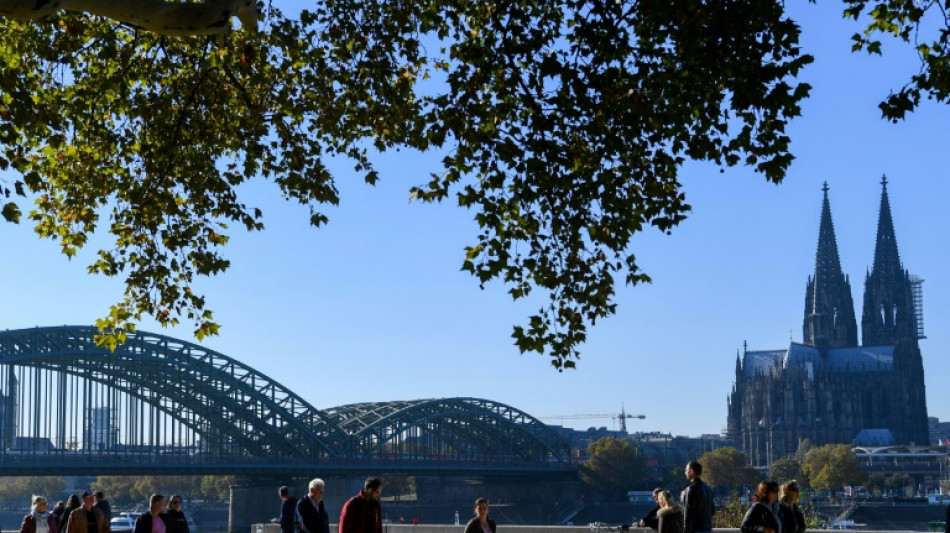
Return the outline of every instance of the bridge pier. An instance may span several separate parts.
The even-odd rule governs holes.
[[[279,511],[279,499],[277,495],[277,487],[258,485],[253,486],[241,485],[231,485],[230,490],[228,525],[228,533],[234,533],[249,530],[252,523],[264,523],[277,516],[275,509]],[[270,508],[269,515],[266,509]]]

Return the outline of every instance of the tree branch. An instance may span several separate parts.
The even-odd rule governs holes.
[[[191,2],[176,2],[160,0],[0,0],[0,16],[23,20],[36,20],[52,15],[59,10],[78,11],[135,25],[158,34],[172,36],[191,36],[221,33],[231,28],[231,17],[237,16],[246,30],[253,33],[257,30],[257,6],[255,0],[205,0],[199,3]]]

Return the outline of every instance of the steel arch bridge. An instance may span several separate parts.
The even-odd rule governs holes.
[[[113,352],[95,345],[96,328],[85,325],[0,331],[0,475],[31,472],[119,474],[126,473],[285,473],[311,467],[327,473],[397,472],[518,473],[570,472],[569,446],[557,433],[525,412],[500,403],[473,397],[355,404],[320,411],[281,384],[234,359],[198,345],[157,334],[135,332]]]

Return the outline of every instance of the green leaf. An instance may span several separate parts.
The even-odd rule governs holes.
[[[8,222],[19,223],[21,216],[21,212],[16,204],[12,202],[8,202],[2,206],[2,215],[4,219]]]

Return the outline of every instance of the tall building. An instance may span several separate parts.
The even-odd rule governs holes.
[[[118,439],[118,429],[115,418],[116,414],[114,409],[110,407],[90,407],[87,411],[83,440],[83,445],[84,449],[103,451],[108,450],[112,450],[116,447]]]
[[[825,183],[814,274],[807,280],[802,343],[791,342],[787,349],[758,351],[745,349],[737,355],[735,384],[728,400],[727,430],[729,438],[741,448],[754,466],[765,466],[795,451],[801,441],[807,438],[815,444],[842,443],[869,445],[906,444],[926,445],[929,441],[922,360],[918,342],[923,336],[920,280],[907,272],[901,264],[884,177],[878,221],[876,246],[872,269],[866,274],[860,343],[849,278],[841,270],[827,187]]]

